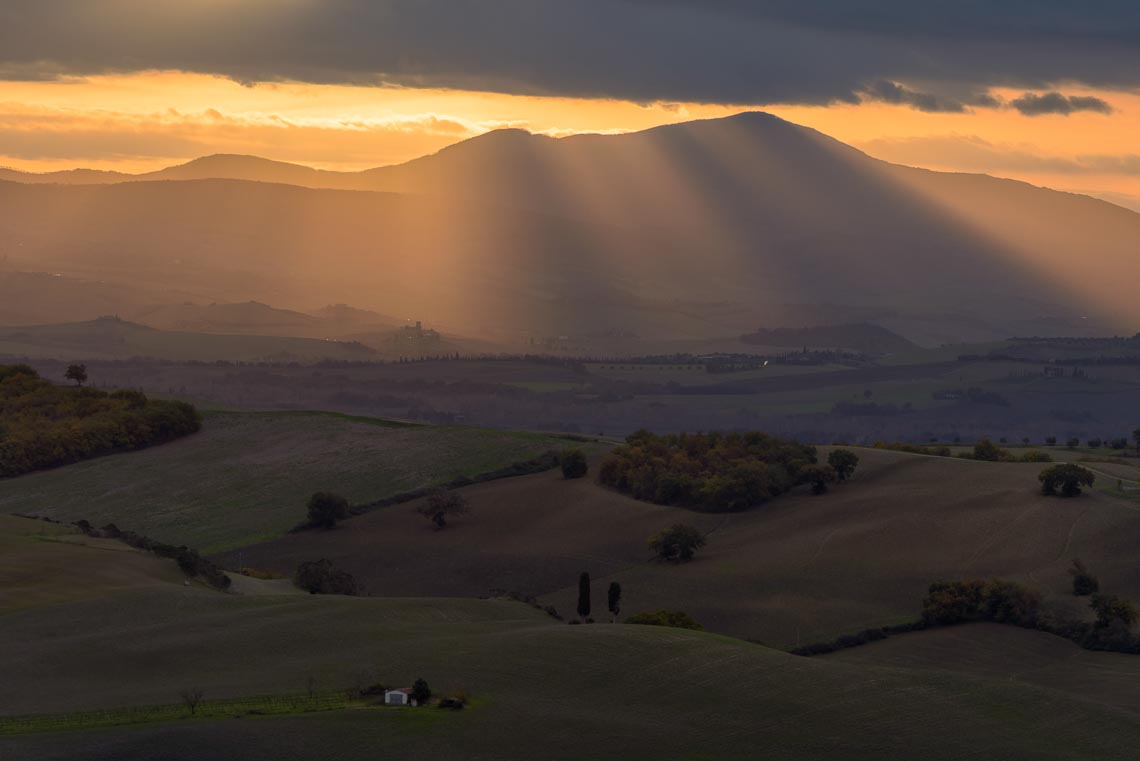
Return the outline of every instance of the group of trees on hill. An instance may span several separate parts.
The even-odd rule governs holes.
[[[818,463],[816,448],[758,432],[657,435],[643,430],[633,434],[602,463],[598,481],[641,500],[710,512],[739,511],[761,504],[805,481],[805,469]],[[839,479],[833,465],[827,465],[823,475],[813,469],[807,475],[814,481]]]
[[[68,373],[78,385],[70,387],[56,385],[40,377],[36,371],[27,365],[0,365],[0,477],[9,477],[111,453],[144,448],[196,432],[202,427],[200,417],[194,407],[184,402],[148,399],[142,392],[128,390],[108,392],[79,385],[79,371]]]

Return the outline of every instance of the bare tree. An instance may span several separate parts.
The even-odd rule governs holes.
[[[198,688],[195,687],[182,690],[180,694],[183,702],[193,716],[194,715],[203,698],[203,692]]]

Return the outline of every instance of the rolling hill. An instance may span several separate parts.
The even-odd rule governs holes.
[[[1005,759],[1128,759],[1140,737],[1140,715],[1083,692],[1104,682],[1100,674],[1071,690],[937,668],[905,668],[801,658],[729,638],[696,632],[627,625],[567,626],[519,603],[496,600],[346,598],[301,595],[226,594],[149,576],[147,570],[122,568],[139,585],[81,599],[23,608],[4,615],[0,646],[8,656],[0,662],[0,715],[77,711],[170,703],[190,684],[212,699],[302,690],[308,683],[325,690],[373,683],[404,684],[422,675],[438,690],[465,689],[474,697],[470,709],[455,713],[429,709],[366,709],[222,721],[184,718],[157,724],[0,736],[4,759],[184,759],[228,756],[236,746],[250,759],[374,758],[377,747],[409,759],[573,758],[626,759],[676,758],[677,747],[692,749],[684,758],[751,759],[776,755],[791,761],[846,759],[999,757]],[[77,545],[68,562],[77,573],[133,554]],[[0,524],[0,543],[14,533],[35,533],[40,523],[14,521]],[[52,543],[30,544],[50,554]],[[1121,683],[1119,695],[1136,694]]]
[[[449,324],[461,332],[554,335],[618,328],[648,336],[735,336],[761,325],[758,303],[835,304],[893,310],[921,323],[939,322],[945,340],[955,333],[996,337],[1050,331],[1087,332],[1091,325],[1137,328],[1140,314],[1127,284],[1140,277],[1133,251],[1140,238],[1140,215],[1098,200],[983,176],[938,174],[883,163],[820,134],[764,114],[748,113],[727,119],[674,125],[628,135],[588,135],[554,139],[511,130],[489,133],[412,162],[354,175],[352,183],[320,180],[353,191],[198,178],[214,175],[299,182],[292,171],[228,157],[190,166],[166,176],[192,179],[77,186],[0,183],[0,248],[23,263],[160,287],[180,284],[231,302],[252,299],[292,307],[340,301]],[[895,320],[890,327],[907,337],[906,320]]]
[[[445,531],[434,532],[409,504],[385,508],[351,520],[335,531],[296,534],[243,549],[244,562],[284,572],[313,557],[329,557],[378,595],[481,596],[496,588],[536,597],[570,616],[576,607],[578,571],[591,572],[597,598],[612,580],[623,585],[626,613],[671,608],[688,611],[709,630],[785,648],[832,639],[842,634],[917,618],[927,586],[935,580],[996,576],[1018,580],[1042,591],[1057,609],[1084,615],[1069,591],[1070,559],[1080,557],[1115,591],[1138,600],[1140,584],[1128,547],[1140,539],[1140,514],[1129,500],[1098,494],[1071,501],[1042,498],[1036,486],[1040,465],[986,463],[858,449],[862,463],[854,481],[821,498],[800,492],[743,514],[709,515],[637,502],[596,485],[590,478],[568,483],[553,473],[511,479],[465,488],[473,512]],[[677,566],[652,561],[646,546],[647,537],[675,523],[688,523],[708,533],[708,543],[693,562]],[[595,601],[595,617],[605,618],[604,601]]]

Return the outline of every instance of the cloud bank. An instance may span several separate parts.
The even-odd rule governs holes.
[[[1140,87],[1140,4],[1127,0],[1090,0],[1079,5],[1068,0],[969,0],[937,4],[898,0],[517,0],[462,2],[454,0],[182,0],[174,4],[145,0],[38,0],[0,4],[0,77],[32,79],[151,69],[175,69],[220,75],[248,83],[280,81],[438,87],[511,93],[610,98],[647,102],[670,101],[747,104],[856,102],[868,96],[925,110],[953,111],[977,104],[991,85],[1051,91],[1055,83],[1071,81],[1104,88]],[[1093,104],[1047,93],[1024,107],[1058,113],[1100,109]]]

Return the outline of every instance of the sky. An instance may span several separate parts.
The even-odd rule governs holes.
[[[331,169],[359,169],[405,161],[497,127],[518,127],[554,135],[591,131],[618,132],[757,109],[812,127],[887,160],[939,170],[985,172],[1058,188],[1093,192],[1140,205],[1140,4],[1129,1],[973,0],[935,4],[893,0],[256,0],[0,0],[0,165],[37,172],[81,166],[138,173],[214,153],[244,153]]]

